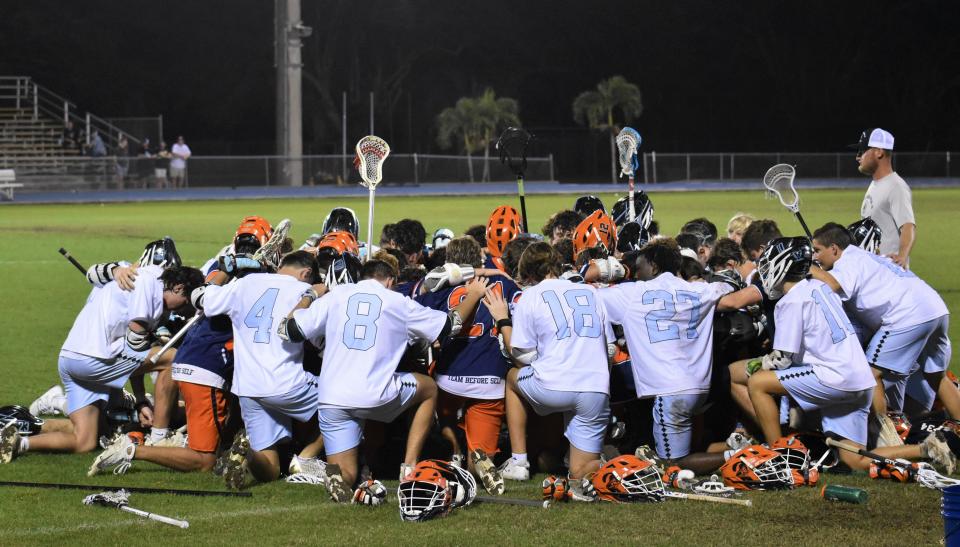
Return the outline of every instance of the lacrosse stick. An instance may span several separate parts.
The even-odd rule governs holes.
[[[945,476],[936,471],[932,465],[926,462],[918,462],[915,476],[917,482],[924,487],[934,489],[943,489],[952,486],[960,485],[960,480]]]
[[[186,529],[189,525],[188,521],[175,519],[134,508],[129,506],[129,493],[123,489],[113,492],[108,491],[90,495],[84,498],[82,503],[85,505],[99,505],[109,507],[114,507],[122,511],[128,512],[148,519]]]
[[[917,482],[926,488],[941,489],[949,486],[960,485],[960,481],[938,473],[929,463],[919,461],[914,469],[914,476]],[[897,460],[884,457],[865,449],[859,449],[854,446],[828,438],[825,444],[867,457],[877,463],[907,471],[914,465],[906,460]]]
[[[744,506],[752,506],[752,500],[747,500],[714,496],[709,495],[685,493],[669,491],[665,491],[664,496],[669,499],[677,499],[699,501]]]
[[[499,150],[501,162],[507,164],[512,171],[516,174],[521,208],[522,225],[522,232],[528,233],[528,224],[525,203],[524,180],[524,174],[527,164],[527,148],[534,136],[522,128],[509,127],[503,131],[498,140],[495,147]]]
[[[637,151],[643,139],[636,130],[630,127],[624,127],[620,132],[616,138],[616,142],[619,152],[619,162],[621,169],[621,175],[628,177],[629,222],[633,222],[636,217],[634,201],[634,192],[635,172],[638,165]]]
[[[367,243],[367,251],[364,255],[364,262],[368,260],[373,248],[372,239],[374,216],[375,188],[382,181],[382,165],[390,153],[390,148],[386,141],[373,135],[362,137],[355,148],[359,164],[358,168],[362,179],[360,184],[369,190],[368,232]]]
[[[794,187],[794,181],[796,174],[795,167],[788,164],[777,164],[770,168],[764,176],[763,181],[764,186],[768,192],[773,194],[778,198],[782,205],[795,215],[799,221],[808,238],[812,240],[812,235],[803,218],[800,212],[799,200],[799,196]]]
[[[149,362],[154,365],[158,362],[162,355],[179,342],[194,325],[201,320],[204,315],[202,310],[198,310],[193,317],[190,318],[178,332],[174,335],[155,353],[148,358]]]
[[[86,276],[87,271],[67,250],[61,247],[59,250],[59,253],[80,271]]]

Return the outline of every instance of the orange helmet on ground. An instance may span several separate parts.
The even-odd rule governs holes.
[[[768,490],[793,488],[794,484],[793,475],[783,455],[761,445],[751,445],[736,452],[720,469],[725,484],[736,489],[745,490]]]
[[[255,250],[265,244],[272,234],[273,230],[269,222],[259,216],[248,216],[243,219],[235,234],[234,242],[235,248],[238,243],[253,246]]]
[[[433,518],[447,515],[452,508],[453,496],[447,479],[444,475],[444,471],[431,461],[423,461],[418,463],[410,473],[400,481],[398,492],[399,506],[401,519],[407,521],[423,521]]]
[[[341,254],[347,252],[356,256],[359,255],[359,245],[356,238],[352,233],[345,231],[334,231],[326,234],[317,244],[318,248],[330,247],[336,250]]]
[[[795,486],[812,485],[816,484],[819,474],[818,472],[811,473],[810,466],[811,462],[808,448],[794,435],[783,437],[772,443],[771,449],[781,454],[784,458],[793,476]]]
[[[613,252],[616,248],[616,228],[611,218],[601,210],[597,210],[585,218],[576,228],[573,236],[574,257],[578,256],[584,249],[602,246],[607,252]]]
[[[507,206],[499,206],[491,215],[488,221],[486,233],[486,237],[488,252],[495,257],[500,257],[508,243],[520,234],[522,222],[519,213],[513,207]]]
[[[655,466],[649,461],[641,459],[633,455],[621,455],[612,459],[602,466],[594,475],[591,481],[598,499],[606,501],[617,502],[662,501],[665,491],[661,478]]]

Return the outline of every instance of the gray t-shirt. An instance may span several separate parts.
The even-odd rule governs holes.
[[[908,223],[916,224],[912,204],[911,190],[907,184],[896,172],[892,173],[878,180],[873,180],[867,190],[861,208],[861,218],[870,217],[878,224],[882,232],[882,237],[880,247],[880,254],[884,255],[898,253],[899,246],[900,227]]]

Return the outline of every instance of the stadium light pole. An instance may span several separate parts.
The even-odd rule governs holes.
[[[312,29],[302,23],[300,0],[275,0],[275,61],[277,85],[276,102],[277,128],[277,150],[279,155],[290,159],[285,161],[283,172],[286,184],[292,186],[303,186],[302,144],[302,91],[301,78],[302,64],[301,57],[302,39],[312,35]]]

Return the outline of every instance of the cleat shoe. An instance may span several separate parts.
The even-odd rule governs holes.
[[[401,463],[400,466],[399,480],[403,480],[406,476],[413,472],[414,466],[405,463]]]
[[[318,458],[310,458],[294,455],[291,460],[288,470],[290,475],[301,474],[317,477],[323,483],[326,478],[326,462]]]
[[[326,483],[326,487],[333,501],[337,503],[349,503],[353,501],[352,493],[346,488],[339,465],[335,464],[327,464],[326,469],[327,478]]]
[[[466,469],[464,456],[461,454],[454,454],[451,458],[450,462],[452,466],[462,469]]]
[[[19,449],[20,439],[18,424],[16,420],[10,420],[0,428],[0,464],[9,463],[15,458]]]
[[[652,463],[658,474],[662,477],[665,473],[666,467],[661,459],[657,456],[655,451],[647,445],[642,445],[635,450],[635,457]]]
[[[59,383],[48,390],[30,404],[29,409],[30,413],[36,416],[47,415],[62,415],[66,416],[66,398],[63,387]]]
[[[752,438],[749,434],[742,432],[735,431],[727,438],[726,443],[731,450],[738,451],[752,445],[758,444],[756,440]]]
[[[944,438],[943,433],[939,431],[936,431],[927,436],[920,445],[922,454],[929,459],[935,464],[945,470],[946,474],[952,474],[956,467],[956,458],[950,449]]]
[[[244,484],[247,464],[246,458],[247,454],[250,449],[249,440],[245,434],[238,434],[229,450],[226,454],[223,469],[223,475],[228,489],[238,490],[242,488]]]
[[[112,466],[114,474],[119,475],[124,474],[130,467],[136,451],[136,446],[127,435],[121,435],[99,455],[96,458],[88,471],[87,476],[93,476],[106,469]]]
[[[587,478],[581,479],[568,479],[569,497],[572,501],[587,502],[592,502],[596,501],[596,495],[591,481]]]
[[[499,466],[499,471],[503,479],[522,481],[530,480],[530,466],[529,461],[520,462],[512,457]]]
[[[505,490],[504,479],[500,472],[483,450],[478,448],[469,453],[474,464],[474,468],[484,487],[490,495],[502,495]],[[530,478],[528,473],[527,478]]]

